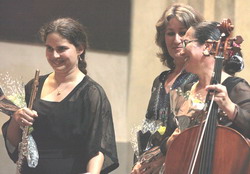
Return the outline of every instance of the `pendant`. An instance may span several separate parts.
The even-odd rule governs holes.
[[[61,95],[61,92],[59,91],[57,91],[57,96]]]

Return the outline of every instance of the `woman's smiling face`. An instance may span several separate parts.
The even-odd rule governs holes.
[[[185,70],[192,73],[196,73],[196,72],[202,64],[203,63],[203,59],[204,57],[203,52],[205,48],[205,43],[204,45],[200,45],[197,41],[197,40],[194,36],[194,30],[191,26],[191,28],[189,28],[185,35],[182,39],[182,43],[183,47],[182,54],[185,58],[186,60]]]
[[[165,40],[166,46],[168,50],[169,54],[175,61],[175,62],[180,61],[184,61],[184,59],[182,55],[180,54],[182,50],[181,37],[183,37],[185,34],[187,30],[187,28],[178,20],[175,17],[171,19],[170,20],[165,30]]]
[[[50,33],[47,37],[45,44],[46,48],[46,56],[49,63],[56,73],[57,72],[62,72],[66,73],[71,71],[78,67],[78,56],[84,51],[78,48],[77,48],[66,39],[61,36],[60,34],[56,33]]]

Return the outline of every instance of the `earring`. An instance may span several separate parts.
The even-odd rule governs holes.
[[[210,54],[208,50],[206,48],[203,52],[204,57],[205,56],[209,56]]]
[[[78,57],[79,61],[82,61],[82,58],[79,54]]]

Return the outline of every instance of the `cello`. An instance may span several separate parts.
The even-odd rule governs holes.
[[[173,141],[167,150],[165,161],[165,174],[250,174],[250,145],[247,139],[241,134],[235,130],[218,124],[217,122],[218,106],[213,100],[214,95],[209,98],[208,108],[206,118],[206,120],[201,122],[199,125],[189,128],[180,133]],[[219,41],[207,41],[212,44],[215,51],[215,57],[214,74],[211,83],[217,82],[220,83],[221,77],[221,73],[224,59],[228,58],[231,50],[239,49],[233,45],[242,43],[242,38],[238,37],[235,39],[230,39],[231,32],[233,28],[232,22],[228,19],[222,21],[218,28],[222,34]]]

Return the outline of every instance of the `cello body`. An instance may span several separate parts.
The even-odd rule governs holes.
[[[211,174],[250,174],[250,149],[249,142],[239,133],[235,130],[227,127],[218,125],[216,128],[216,132],[214,148],[213,159],[212,165]],[[165,174],[188,174],[190,163],[192,157],[192,153],[195,148],[196,139],[198,135],[199,130],[200,126],[195,126],[185,130],[174,139],[167,152],[165,162]],[[203,174],[199,173],[200,159],[200,152],[199,152],[196,165],[195,165],[193,174]]]

